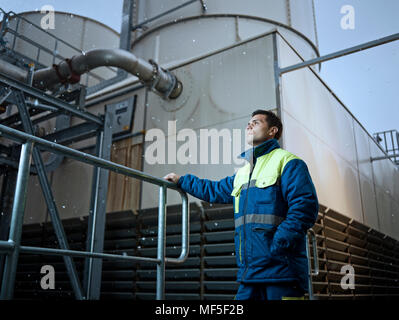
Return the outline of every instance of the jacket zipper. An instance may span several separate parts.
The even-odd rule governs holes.
[[[255,162],[250,170],[248,182],[247,191],[244,204],[243,210],[244,222],[243,226],[244,240],[244,256],[245,266],[245,270],[242,276],[241,281],[244,279],[246,274],[248,270],[248,264],[246,248],[246,234],[245,230],[246,226],[246,213],[248,196],[250,184],[251,177],[255,166]]]
[[[242,233],[240,229],[239,238],[239,259],[241,264],[242,264],[242,260],[241,249],[241,240],[242,242],[241,237],[241,233]]]

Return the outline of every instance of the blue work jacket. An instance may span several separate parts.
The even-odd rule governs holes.
[[[177,185],[186,192],[202,200],[212,203],[234,203],[235,237],[235,254],[238,267],[237,281],[244,283],[263,283],[296,281],[301,288],[308,291],[308,264],[306,252],[306,231],[315,224],[318,213],[318,202],[316,192],[306,164],[303,160],[285,150],[281,149],[276,139],[271,139],[239,155],[249,161],[233,175],[218,181],[202,179],[190,174],[181,176]]]

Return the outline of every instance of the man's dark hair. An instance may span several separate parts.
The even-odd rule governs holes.
[[[256,115],[261,114],[266,116],[266,120],[268,124],[269,127],[275,126],[278,128],[278,132],[276,133],[274,138],[278,140],[281,136],[283,128],[282,123],[279,117],[274,113],[270,111],[259,109],[257,110],[256,110],[252,113],[252,117]]]

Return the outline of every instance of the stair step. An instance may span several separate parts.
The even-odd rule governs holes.
[[[166,235],[179,234],[181,235],[182,231],[182,227],[181,224],[168,225],[168,223],[167,222],[166,231]],[[144,236],[157,236],[158,232],[158,227],[156,226],[152,226],[154,227],[149,227],[141,229],[141,234]],[[190,223],[190,234],[193,233],[199,233],[201,229],[201,225],[200,222],[192,222],[194,223]]]
[[[208,256],[204,257],[205,268],[206,267],[226,267],[230,266],[235,267],[236,265],[236,259],[235,255],[228,255],[226,256]]]
[[[200,276],[200,270],[196,268],[192,268],[194,269],[184,269],[166,270],[165,273],[165,279],[168,280],[173,280],[180,279],[191,280],[189,279],[196,280],[194,279],[199,280]],[[140,280],[155,280],[156,278],[156,274],[155,270],[139,270],[138,269],[137,274]]]
[[[137,273],[133,270],[113,270],[111,271],[106,270],[102,271],[102,278],[105,280],[123,280],[121,279],[133,280],[136,274]]]
[[[200,257],[188,257],[184,263],[174,264],[176,263],[167,263],[166,266],[167,269],[174,269],[189,268],[193,268],[195,267],[200,268],[201,261]],[[140,267],[140,269],[155,269],[156,267],[153,263],[145,262],[143,261],[139,263]]]
[[[206,231],[211,231],[230,230],[234,230],[234,221],[231,220],[233,219],[223,219],[221,220],[217,220],[207,221],[204,223]]]
[[[175,293],[165,293],[165,300],[199,300],[200,298],[200,294],[193,294]],[[155,293],[151,293],[137,292],[136,295],[137,300],[155,300],[156,296],[156,294]]]
[[[234,235],[235,231],[219,231],[217,232],[206,232],[203,234],[206,242],[208,243],[227,242],[234,242]]]
[[[198,281],[166,281],[165,284],[165,292],[169,293],[173,291],[176,292],[193,292],[198,291],[199,293],[200,287],[200,282]],[[154,281],[138,281],[136,282],[137,290],[138,292],[147,291],[151,292],[155,292],[156,290],[156,282]]]
[[[219,279],[217,280],[224,279],[230,279],[235,280],[237,276],[237,273],[238,269],[236,268],[215,268],[213,269],[204,269],[204,272],[206,279]]]
[[[204,294],[204,300],[234,300],[235,294],[211,294],[208,293]]]
[[[137,250],[140,256],[147,257],[151,257],[156,258],[157,254],[157,248],[155,247],[153,248],[138,248]],[[166,251],[165,253],[167,257],[177,257],[179,256],[181,251],[181,247],[179,246],[173,246],[169,247],[166,247]],[[194,245],[189,247],[189,256],[198,256],[200,253],[200,246],[198,245]]]
[[[130,292],[101,292],[100,300],[133,300],[137,297],[136,296],[134,293]]]
[[[235,251],[235,247],[234,243],[224,243],[222,244],[208,244],[204,245],[204,247],[206,254],[214,255],[217,254],[233,254]]]
[[[215,291],[219,292],[224,291],[231,291],[235,293],[239,287],[239,283],[235,281],[204,281],[204,285],[205,289],[206,290],[210,292],[215,292]]]
[[[149,236],[151,237],[142,237],[138,239],[139,243],[140,246],[145,247],[157,247],[158,237],[154,236]],[[182,241],[182,237],[181,234],[177,234],[179,235],[172,235],[166,236],[166,245],[168,246],[181,245]],[[195,234],[190,234],[189,241],[190,245],[199,244],[201,240],[201,235],[197,233],[193,233]]]

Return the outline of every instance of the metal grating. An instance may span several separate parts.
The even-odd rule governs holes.
[[[379,132],[373,134],[373,136],[377,143],[384,149],[386,153],[393,161],[395,163],[399,166],[399,132],[396,130],[389,130],[385,131]]]
[[[399,296],[399,242],[339,213],[320,205],[320,211],[316,223],[313,228],[316,234],[320,272],[318,276],[313,276],[313,290],[315,299],[373,299],[395,297]],[[234,249],[234,223],[232,217],[232,206],[203,204],[203,208],[193,203],[189,206],[191,211],[190,226],[190,253],[186,262],[180,265],[166,264],[166,299],[188,299],[192,300],[233,299],[237,289]],[[30,255],[21,255],[17,273],[15,299],[74,299],[62,257]],[[157,208],[140,211],[139,215],[135,216],[130,212],[125,212],[108,214],[104,247],[106,253],[113,253],[156,257]],[[155,265],[147,262],[104,261],[101,299],[155,299],[156,278]],[[180,216],[180,206],[169,206],[167,217],[167,244],[166,253],[168,257],[176,257],[180,252],[181,233]],[[23,244],[55,247],[57,243],[50,224],[24,226],[23,234]],[[71,249],[83,249],[86,238],[87,219],[70,219],[63,221]],[[40,267],[46,264],[54,265],[56,273],[56,289],[44,291],[40,287]],[[355,268],[355,289],[344,290],[340,283],[343,276],[341,267],[348,264]],[[82,277],[83,259],[75,259],[80,277]]]
[[[321,206],[316,224],[313,228],[317,235],[318,252],[320,272],[318,276],[312,278],[313,282],[314,295],[316,299],[366,299],[389,298],[399,296],[399,242],[379,232],[328,208]],[[341,268],[348,264],[352,265],[355,271],[355,288],[344,290],[341,285],[341,279],[345,275],[341,273]]]

